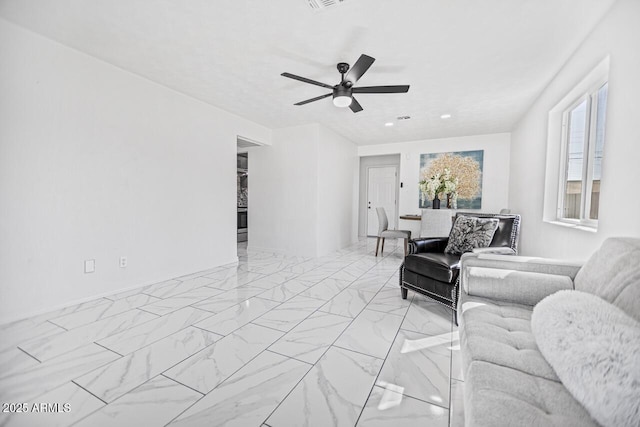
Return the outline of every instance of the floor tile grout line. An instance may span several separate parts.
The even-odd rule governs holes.
[[[436,403],[430,402],[419,397],[412,396],[408,394],[400,393],[396,391],[393,392],[395,393],[402,394],[403,397],[407,397],[411,399],[416,400],[420,402],[425,403],[428,405],[435,406],[446,411],[450,409],[445,406],[440,405]],[[373,388],[377,387],[382,390],[386,390],[387,389],[383,387],[378,385],[374,385]]]
[[[234,371],[212,389],[191,405],[186,408],[174,417],[167,425],[171,424],[178,418],[201,400],[205,398],[208,394],[212,392],[225,383],[230,378],[258,357],[267,351],[269,347],[278,340],[275,340],[252,358],[247,361],[240,367]],[[172,368],[170,368],[160,373],[163,374]],[[284,357],[290,358],[291,357],[280,355]]]
[[[143,384],[171,369],[177,365],[208,347],[215,344],[218,340],[208,346],[206,346],[199,350],[178,361],[172,365],[160,372],[154,376],[146,379],[142,384],[139,384],[120,395],[116,397],[113,401],[115,401],[126,395]],[[155,344],[164,339],[177,334],[183,331],[192,326],[193,325],[188,325],[178,331],[167,336],[150,344],[133,351],[122,357],[128,356],[144,348],[150,347],[151,345]],[[204,331],[216,335],[220,335],[209,331],[199,328]],[[108,363],[109,365],[121,359],[117,359]],[[96,370],[102,367],[95,369]],[[106,364],[102,366],[106,366]]]
[[[118,316],[134,310],[145,311],[140,308],[144,306],[140,306],[138,307],[130,307],[125,310],[121,312],[110,315],[104,317],[100,317],[89,322],[84,324],[77,325],[71,328],[66,328],[58,324],[50,322],[68,331],[72,331],[79,328],[85,327],[94,323],[98,322]],[[153,312],[149,314],[154,314]],[[74,314],[76,313],[71,313]]]
[[[293,392],[309,373],[317,364],[324,356],[327,352],[343,334],[345,330],[349,328],[353,322],[353,318],[349,323],[338,336],[316,360],[311,367],[291,389],[287,394],[270,413],[264,420],[262,424],[266,424],[267,421],[277,410],[288,397]],[[319,311],[318,307],[312,314]],[[306,318],[308,319],[311,315]],[[366,399],[365,402],[366,405]]]
[[[216,315],[221,314],[232,309],[242,305],[244,303],[253,298],[258,298],[257,295],[253,297],[249,298],[224,310],[207,317],[198,321],[197,324],[203,321],[211,318]],[[278,301],[274,301],[263,298],[260,298],[261,299],[266,301],[279,303],[279,304],[275,306],[266,311],[256,318],[251,320],[244,324],[250,323],[271,311],[279,307],[284,303],[280,303]],[[225,336],[241,328],[243,325],[242,325],[230,332],[226,334],[221,334],[205,328],[192,325],[199,328],[216,334]],[[204,310],[207,311],[209,310]]]
[[[287,398],[297,387],[300,382],[304,380],[304,379],[309,373],[317,364],[335,344],[348,328],[352,325],[355,318],[351,318],[351,320],[349,323],[336,338],[325,350],[321,355],[317,358],[312,367],[296,384],[289,392],[280,402],[276,407],[269,415],[265,420],[263,423],[266,423],[270,416],[274,414],[281,405]],[[367,400],[368,400],[368,397],[366,401],[365,399],[365,404],[361,410],[361,411],[363,410]],[[384,363],[384,360],[383,363],[381,366],[380,371],[382,370],[382,367]],[[318,308],[314,313],[320,310]],[[357,419],[355,424],[357,424]],[[375,382],[374,380],[374,384],[375,386]],[[369,395],[371,391],[372,390],[370,390]],[[368,269],[367,271],[369,271]],[[332,314],[331,312],[330,314]],[[360,354],[362,354],[361,352]],[[379,358],[378,360],[380,360]],[[395,341],[395,338],[394,339]],[[390,347],[391,349],[391,346]],[[390,349],[389,350],[390,352]],[[387,353],[388,355],[388,352]],[[379,376],[379,373],[378,374]],[[377,379],[377,376],[376,377]],[[359,417],[358,418],[359,420]]]
[[[223,335],[223,334],[218,333],[196,325],[197,324],[191,324],[180,330],[181,331],[189,327],[192,327],[200,330],[205,332],[220,336],[223,338],[236,331],[233,331],[228,334]],[[208,319],[209,318],[205,318],[204,320]],[[199,320],[197,323],[201,322]],[[210,344],[213,345],[214,343]],[[221,337],[220,340],[222,339]]]
[[[75,379],[70,381],[77,386],[93,396],[102,402],[106,405],[110,404],[92,392],[76,382]]]
[[[264,419],[261,424],[266,424],[268,419],[273,415],[282,404],[291,394],[298,386],[315,366],[320,359],[319,358],[316,362],[311,365],[307,371],[296,383],[289,391],[280,401],[275,407]],[[298,359],[293,359],[296,360]],[[302,362],[305,363],[307,362]]]
[[[375,356],[371,354],[363,353],[365,352],[355,350],[348,348],[335,344],[334,344],[330,347],[338,348],[342,350],[343,350],[359,354],[365,356],[374,358],[384,362],[384,358],[378,357],[380,356]]]
[[[452,401],[452,391],[453,369],[453,332],[454,316],[452,311],[451,316],[450,341],[449,362],[449,407],[447,412],[448,418],[448,426],[451,427],[451,417],[453,408]]]
[[[248,323],[249,324],[257,326],[262,327],[275,331],[285,334],[289,332],[290,331],[282,331],[272,327],[263,325],[257,323],[253,323],[256,322],[254,321],[260,319],[260,316],[259,318],[255,319]],[[266,314],[270,312],[265,313]]]
[[[152,314],[155,314],[159,316],[163,316],[174,312],[186,307],[188,307],[201,302],[210,298],[217,296],[218,294],[203,298],[200,300],[191,303],[184,306],[173,309],[163,314],[154,313],[144,308],[151,305],[157,304],[168,299],[180,297],[180,296],[193,291],[207,287],[206,285],[202,287],[193,289],[191,291],[187,291],[181,294],[176,295],[172,297],[163,298],[157,301],[137,308],[139,309]],[[213,287],[208,289],[214,289]],[[220,289],[215,289],[218,290]],[[186,297],[181,297],[184,298]],[[198,307],[193,307],[196,308]]]
[[[312,363],[299,359],[295,357],[286,355],[278,352],[267,347],[264,351],[267,352],[273,353],[286,358],[295,360],[299,362],[304,363],[313,367],[317,362]]]
[[[161,317],[152,313],[145,312],[145,313],[154,315],[156,317],[127,328],[127,330],[140,326]],[[119,332],[114,332],[100,338],[98,341],[103,340],[110,337],[118,334],[123,332],[125,331],[117,331]],[[71,333],[78,329],[73,329],[71,330],[64,330],[66,331],[59,333],[61,334],[56,334],[49,338],[55,339],[57,335],[62,335],[66,333]],[[143,311],[137,308],[132,309],[126,311],[126,312],[118,314],[120,315],[136,310],[141,311]],[[81,345],[84,346],[97,341],[93,340],[95,341],[88,341],[85,343]],[[86,327],[97,322],[93,322],[86,325],[81,326],[80,328],[82,327]],[[61,354],[65,354],[69,352],[70,351],[65,352]],[[98,321],[101,321],[106,319],[102,319]],[[37,338],[32,339],[36,341]],[[30,341],[32,340],[28,340],[26,341]],[[75,350],[78,348],[74,349]]]
[[[169,380],[173,381],[196,392],[201,395],[203,394],[198,391],[193,389],[171,378],[165,376],[161,373],[149,379],[129,392],[117,398],[111,403],[107,403],[94,411],[93,411],[74,421],[75,422],[71,425],[75,425],[84,420],[99,412],[106,407],[112,404],[125,397],[134,390],[161,376],[163,376]],[[81,388],[97,398],[103,402],[105,402],[93,394],[73,381],[70,381],[75,385]]]
[[[343,314],[334,313],[318,309],[317,311],[322,313],[335,315],[341,317],[348,319],[354,320],[355,318],[356,317],[347,316]],[[328,300],[327,303],[329,302]],[[360,314],[359,312],[358,315]]]
[[[304,318],[297,323],[289,330],[285,332],[285,335],[292,331],[294,329],[299,325],[310,317],[317,312],[319,312],[319,309],[325,304],[322,304],[317,308],[312,311]],[[316,298],[308,297],[304,296],[305,298],[309,298],[314,299],[319,301],[323,301]],[[254,320],[254,321],[260,319],[264,314],[263,315]],[[265,313],[266,314],[270,312]]]
[[[378,381],[378,379],[384,368],[390,353],[401,329],[401,327],[405,320],[410,307],[416,295],[413,295],[409,304],[409,306],[405,312],[403,319],[393,339],[385,357],[378,373],[374,379],[373,384],[366,399],[364,404],[356,421],[355,425],[357,425],[363,413],[367,403],[371,396],[373,389]]]
[[[115,301],[102,297],[98,299],[106,299],[103,303],[93,306],[70,312],[71,313],[60,314],[54,317],[47,319],[49,322],[66,330],[68,329],[51,321],[59,318],[64,317],[75,315],[79,313],[82,313],[86,311],[94,309],[103,305],[111,305],[115,303]]]
[[[175,382],[183,386],[200,394],[202,396],[197,400],[199,400],[206,395],[206,394],[188,385],[181,382],[174,378],[170,377],[164,374],[170,369],[167,369],[161,373],[152,378],[151,378],[145,382],[145,383],[150,381],[159,376],[161,376],[167,379]],[[196,352],[194,355],[197,354]]]
[[[66,332],[70,330],[66,328],[51,321],[51,319],[47,319],[44,323],[48,323],[55,326],[60,328],[64,331]],[[59,315],[58,317],[60,317]]]
[[[190,327],[195,327],[193,328],[199,329],[205,332],[216,335],[221,335],[211,331],[198,327],[193,324],[183,325],[183,327],[178,330],[168,334],[142,346],[124,354],[122,354],[103,345],[96,341],[92,342],[122,357],[125,357],[143,349],[151,346],[165,339],[184,331],[185,330]],[[205,320],[203,319],[199,319],[198,321]]]
[[[66,380],[61,383],[56,383],[56,385],[39,394],[32,397],[32,399],[40,396],[56,389],[63,386],[67,383],[71,382],[88,392],[85,388],[76,383],[75,380],[76,379],[91,372],[93,372],[103,368],[111,363],[115,360],[105,362],[98,366],[94,366],[90,369],[86,371],[81,371],[80,375],[74,378]],[[95,343],[93,342],[89,342],[82,346],[87,346]],[[41,362],[43,365],[53,359]],[[105,348],[108,352],[118,354],[110,350]],[[67,352],[60,355],[61,356],[66,354],[70,352]],[[96,396],[99,400],[104,401]],[[95,396],[92,392],[91,394]],[[19,349],[23,351],[25,350]]]
[[[421,398],[394,391],[392,392],[399,394],[400,394],[404,397],[408,397],[409,398],[423,403],[429,405],[437,407],[446,411],[450,408],[446,407],[436,403],[425,400]],[[377,387],[382,390],[386,390],[386,388],[378,385],[374,384],[372,390],[376,387]]]
[[[335,343],[353,323],[353,321],[361,315],[363,311],[367,309],[374,298],[381,292],[392,288],[387,284],[394,279],[395,272],[387,269],[386,264],[382,264],[384,261],[399,262],[399,259],[395,259],[394,254],[398,250],[397,248],[390,252],[379,260],[372,264],[368,262],[364,262],[365,269],[360,264],[360,263],[369,259],[370,251],[367,247],[366,239],[362,239],[359,243],[351,246],[351,250],[347,252],[339,252],[328,255],[323,261],[313,265],[313,268],[307,271],[303,269],[297,273],[290,271],[295,270],[295,266],[313,260],[311,259],[307,260],[303,259],[294,261],[290,261],[286,259],[280,259],[274,264],[278,264],[279,269],[265,273],[257,268],[253,271],[249,268],[245,270],[236,270],[239,272],[250,272],[262,275],[240,286],[250,286],[252,282],[265,277],[274,276],[280,273],[293,274],[290,278],[278,284],[274,285],[271,289],[281,286],[291,281],[295,280],[299,277],[314,270],[318,270],[330,264],[333,265],[322,273],[322,275],[327,273],[329,274],[319,281],[311,284],[312,287],[322,281],[330,278],[334,280],[343,281],[348,283],[346,287],[332,297],[329,301],[347,289],[372,292],[374,295],[361,310],[354,317],[328,312],[330,314],[341,316],[347,319],[350,319],[350,321],[334,341],[327,348],[323,353],[318,360],[322,358],[331,347],[336,347],[344,350],[353,352],[376,358],[375,356],[370,355],[335,345]],[[367,288],[360,289],[352,288],[350,287],[359,280],[367,275],[368,273],[372,278],[376,277],[380,280],[384,282],[377,290],[373,291]],[[278,305],[274,306],[257,318],[246,323],[258,325],[253,322],[262,316],[278,308],[291,299],[306,291],[302,290],[290,298],[284,301],[271,300],[259,294],[254,296],[263,299],[279,303]],[[306,320],[315,313],[320,312],[325,313],[320,309],[327,301],[313,297],[309,297],[305,296],[305,298],[310,298],[325,303],[307,314],[307,316],[299,322],[289,331],[283,331],[265,326],[264,327],[271,329],[285,335],[298,325]],[[210,272],[201,275],[180,279],[174,279],[178,285],[186,281],[202,277],[206,274],[213,274],[216,272]],[[165,316],[177,310],[159,315],[142,309],[145,306],[141,306],[136,308],[145,313],[154,314],[155,318]],[[198,287],[182,293],[165,297],[158,300],[159,301],[165,299],[172,298],[202,287]],[[218,271],[228,270],[233,274],[233,265],[225,268],[221,267]],[[398,314],[370,309],[387,315],[396,315]],[[280,354],[267,348],[258,354],[263,354],[265,350],[275,354]],[[101,345],[100,346],[122,357],[119,353]],[[290,358],[298,361],[300,360],[293,357],[282,355],[282,357]],[[49,322],[64,331],[67,329]],[[355,265],[359,266],[350,270],[346,270],[350,267]],[[211,334],[212,332],[203,328],[198,328]],[[107,297],[106,296],[105,301],[116,301]],[[133,295],[143,294],[148,295],[143,292],[139,292]],[[222,289],[217,289],[222,293],[227,290]],[[406,310],[402,319],[406,318],[407,312]],[[346,273],[341,277],[339,276],[342,271]],[[261,293],[266,293],[269,289],[263,289],[265,290]],[[192,324],[184,327],[183,330],[189,326],[195,326]],[[250,261],[250,257],[242,257]],[[213,332],[214,335],[220,335],[220,334]],[[328,260],[326,259],[330,256],[332,259]],[[345,258],[344,261],[340,261],[341,258]],[[179,362],[180,363],[191,356],[188,357]],[[235,263],[236,266],[242,263]],[[386,360],[386,356],[383,362],[383,364]],[[219,313],[211,313],[214,315]],[[317,364],[317,360],[313,365]],[[297,383],[293,388],[297,387]],[[292,269],[287,271],[290,267]],[[306,362],[300,361],[303,363],[308,363]],[[451,372],[451,365],[449,369]],[[383,271],[377,271],[381,269]],[[217,288],[209,287],[213,289]]]
[[[122,354],[103,345],[96,341],[93,341],[92,343],[109,351],[116,354],[121,357],[122,357],[126,356]],[[132,353],[127,353],[130,354]]]
[[[232,332],[230,334],[222,336],[223,337],[208,346],[207,346],[195,353],[183,359],[179,362],[169,368],[165,369],[161,374],[163,374],[172,369],[183,362],[199,353],[203,352],[207,349],[218,344],[221,340],[229,336]],[[217,385],[213,389],[203,395],[208,394],[224,382],[231,376],[241,369],[247,364],[265,351],[266,351],[268,347],[278,340],[276,339],[268,345],[261,351],[255,356],[245,363]],[[202,330],[206,332],[212,333],[216,335],[221,335],[202,328],[195,327]]]
[[[42,364],[43,362],[20,347],[18,346],[20,345],[17,345],[14,347],[31,358],[37,361],[37,362]]]

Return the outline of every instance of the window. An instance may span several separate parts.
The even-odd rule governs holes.
[[[593,89],[579,98],[563,112],[562,121],[562,149],[560,181],[557,220],[593,227],[597,225],[599,209],[600,184],[602,171],[602,158],[604,142],[606,109],[608,89],[608,83],[600,81]]]
[[[607,102],[610,58],[606,57],[571,88],[549,112],[548,121],[546,164],[544,190],[543,221],[551,224],[574,228],[589,232],[597,231],[598,221],[601,217],[600,204],[603,153],[605,142],[605,122]]]

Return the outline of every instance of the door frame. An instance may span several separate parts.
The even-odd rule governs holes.
[[[394,204],[395,208],[393,213],[396,223],[395,225],[396,229],[399,225],[397,223],[399,215],[399,181],[400,177],[399,170],[400,168],[398,164],[381,164],[379,165],[374,165],[366,166],[365,201],[365,224],[364,229],[366,237],[373,237],[368,235],[368,223],[369,221],[368,217],[368,212],[369,188],[369,175],[370,169],[379,168],[384,168],[393,167],[395,170],[395,202]]]

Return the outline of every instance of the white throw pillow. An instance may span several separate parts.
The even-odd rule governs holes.
[[[546,297],[534,307],[531,320],[532,331],[539,349],[569,392],[582,404],[593,418],[605,427],[639,426],[640,422],[640,323],[615,306],[594,295],[574,290],[563,290]]]

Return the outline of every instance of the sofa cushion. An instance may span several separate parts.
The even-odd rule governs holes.
[[[637,426],[640,419],[640,324],[619,308],[592,294],[576,291],[560,291],[542,300],[534,309],[532,316],[532,329],[540,350],[571,394],[585,407],[592,417],[604,426]]]
[[[587,412],[571,395],[561,383],[502,366],[482,361],[474,361],[467,371],[464,385],[466,426],[492,426],[535,426],[584,427],[598,425]]]
[[[449,235],[448,243],[444,253],[455,254],[460,254],[471,251],[475,248],[480,248],[489,246],[497,229],[499,220],[496,218],[482,218],[462,215],[457,217]]]
[[[460,326],[460,342],[464,371],[475,361],[485,361],[514,369],[554,381],[558,381],[558,377],[539,351],[531,330],[530,322],[532,310],[531,306],[521,305],[465,295],[461,308]]]
[[[459,267],[460,257],[456,255],[441,253],[419,253],[417,254],[411,254],[406,257],[404,263],[405,269],[413,272],[442,282],[451,283],[457,278]]]
[[[575,279],[575,289],[596,295],[617,306],[640,322],[640,239],[626,238],[609,238],[603,243],[600,249],[595,252],[578,273]]]

